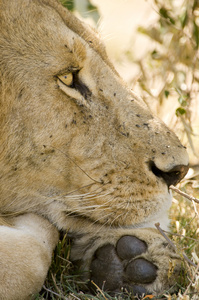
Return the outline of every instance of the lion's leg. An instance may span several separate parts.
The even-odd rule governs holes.
[[[116,230],[101,233],[92,237],[85,236],[75,242],[71,257],[74,260],[81,258],[81,264],[85,269],[89,270],[90,278],[98,286],[103,289],[113,293],[120,292],[125,289],[139,295],[151,293],[157,295],[166,289],[170,289],[175,283],[181,269],[181,262],[178,256],[170,247],[163,237],[159,234],[157,230],[150,228],[142,228],[144,229]],[[175,266],[172,274],[171,270],[171,266]]]
[[[28,214],[16,217],[11,220],[14,227],[0,226],[0,300],[19,300],[30,299],[31,295],[38,292],[41,288],[47,274],[51,261],[52,252],[58,240],[58,233],[54,226],[51,225],[48,221],[43,218],[33,214]]]

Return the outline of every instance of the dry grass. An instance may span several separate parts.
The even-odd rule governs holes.
[[[196,264],[196,267],[191,266],[185,259],[184,261],[184,265],[186,272],[186,276],[185,281],[181,288],[181,291],[176,299],[183,300],[199,300],[199,204],[193,201],[187,199],[174,192],[174,199],[171,211],[172,238],[180,250],[179,251],[185,252],[188,257]],[[187,180],[183,181],[180,186],[181,190],[199,199],[199,176],[194,172],[192,176]]]

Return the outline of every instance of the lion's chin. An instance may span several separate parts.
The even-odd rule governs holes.
[[[146,208],[150,208],[153,204],[154,209],[149,209],[147,214],[142,201],[142,208],[136,207],[133,209],[130,208],[123,211],[117,209],[113,207],[108,207],[102,210],[98,209],[91,213],[85,209],[77,209],[66,207],[65,203],[61,201],[55,201],[48,203],[47,207],[42,215],[44,215],[48,218],[51,223],[56,225],[59,230],[64,230],[68,232],[92,232],[99,229],[106,228],[108,229],[113,228],[155,228],[155,223],[160,223],[161,228],[168,229],[169,223],[168,212],[170,208],[172,200],[172,194],[170,193],[158,195],[155,199],[153,199],[150,201],[145,201],[146,205]],[[137,209],[136,214],[135,209]]]

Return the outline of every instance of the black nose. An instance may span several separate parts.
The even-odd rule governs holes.
[[[188,171],[189,167],[190,166],[184,165],[178,165],[172,168],[172,169],[167,172],[162,171],[156,167],[154,163],[152,163],[151,170],[157,177],[163,178],[166,183],[168,186],[175,185],[182,180]]]

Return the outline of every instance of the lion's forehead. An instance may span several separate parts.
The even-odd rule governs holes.
[[[17,0],[14,2],[7,3],[2,0],[3,9],[1,11],[1,30],[6,38],[6,32],[10,40],[12,35],[13,37],[18,44],[23,46],[23,42],[26,42],[27,51],[31,51],[31,47],[39,50],[45,47],[45,50],[49,45],[49,50],[51,51],[60,45],[68,47],[70,52],[74,50],[74,40],[75,36],[84,41],[99,54],[103,56],[103,59],[107,59],[105,48],[102,42],[98,38],[97,33],[88,26],[79,20],[68,11],[60,4],[55,1],[31,1]],[[81,47],[81,52],[83,52],[83,47]],[[42,43],[38,42],[42,40]],[[108,59],[106,63],[109,63]]]
[[[55,75],[61,71],[71,67],[77,67],[82,68],[86,64],[85,59],[87,58],[87,67],[89,66],[89,62],[93,60],[94,70],[99,61],[95,61],[98,55],[100,57],[105,56],[104,46],[98,39],[95,32],[89,29],[90,28],[77,19],[70,21],[74,17],[60,5],[55,5],[55,1],[50,1],[47,3],[44,1],[38,3],[32,2],[27,5],[27,2],[18,0],[12,5],[8,5],[7,14],[2,14],[2,40],[0,40],[1,48],[2,62],[6,63],[7,74],[13,74],[13,62],[15,61],[14,77],[21,74],[25,82],[26,77],[31,75],[42,76],[50,72]],[[28,69],[20,62],[25,59]],[[93,73],[87,81],[90,82],[93,77]],[[16,67],[19,71],[17,75],[15,71]],[[40,70],[38,70],[38,63],[40,66]],[[108,59],[106,63],[109,64]]]

